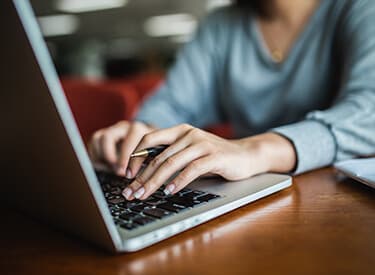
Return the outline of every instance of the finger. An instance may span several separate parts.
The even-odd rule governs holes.
[[[144,136],[138,145],[133,151],[138,151],[159,145],[167,145],[175,143],[179,138],[193,127],[189,125],[184,124],[176,126],[170,128],[159,130],[152,132]],[[140,157],[134,157],[129,162],[129,168],[133,174],[137,174],[143,163],[145,159]],[[171,148],[167,148],[161,154],[169,152],[170,156],[173,153]]]
[[[92,137],[88,145],[88,152],[90,157],[93,162],[100,161],[101,159],[100,141],[102,133],[102,130],[98,130],[100,131],[95,132]]]
[[[144,183],[142,191],[137,190],[134,196],[140,199],[146,199],[173,176],[177,172],[186,166],[193,161],[206,155],[205,149],[198,145],[194,145],[188,147],[185,149],[168,158],[163,162],[161,164],[154,173],[155,166],[149,165],[146,169],[140,176],[140,182]],[[170,194],[172,190],[168,190]]]
[[[147,167],[143,173],[147,172],[146,173],[151,176],[159,167],[159,166],[163,164],[165,160],[169,158],[189,146],[191,142],[186,137],[185,135],[178,140],[174,143],[165,149],[160,154],[155,157],[148,163]],[[143,158],[132,158],[129,163],[129,169],[135,173],[138,173],[142,165],[141,161],[145,159]],[[148,178],[144,179],[147,180]]]
[[[186,124],[182,124],[173,127],[154,131],[144,136],[141,141],[136,148],[137,151],[152,147],[159,145],[168,145],[173,143],[178,139],[184,134],[194,128],[191,126]]]
[[[142,187],[144,183],[139,180],[141,179],[135,179],[132,183],[123,190],[122,195],[128,200],[132,200],[136,197],[134,197],[134,193]]]
[[[151,176],[155,170],[159,165],[158,163],[163,164],[164,160],[170,157],[187,146],[184,142],[178,142],[174,144],[166,149],[160,154],[153,159],[148,167],[142,173],[142,174],[137,177],[128,190],[124,190],[123,195],[128,199],[130,199],[134,192],[133,191],[137,191]],[[136,162],[132,159],[129,164],[128,168],[133,172],[131,173],[135,175],[139,172],[140,167],[136,167]],[[141,158],[143,162],[144,158]],[[139,165],[141,166],[142,162]]]
[[[175,177],[165,188],[165,193],[174,194],[196,179],[200,176],[215,170],[216,163],[216,159],[213,155],[209,155],[204,157],[197,159],[193,161],[182,170],[180,174]]]
[[[121,124],[117,124],[104,130],[101,136],[100,141],[100,146],[102,157],[104,160],[113,166],[115,166],[118,160],[117,151],[117,144],[126,134],[128,126]]]
[[[136,174],[129,169],[127,169],[130,156],[148,129],[143,124],[135,122],[129,128],[128,132],[121,145],[120,152],[119,160],[118,161],[116,173],[121,176],[125,176],[128,178],[133,178]]]
[[[106,133],[102,135],[100,141],[100,146],[102,155],[102,159],[103,159],[108,163],[113,166],[116,164],[117,160],[116,150],[115,145],[116,141],[113,136],[112,137],[110,133]]]

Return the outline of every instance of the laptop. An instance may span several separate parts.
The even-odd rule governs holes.
[[[1,201],[6,203],[9,207],[20,210],[65,232],[69,232],[113,252],[127,252],[139,250],[201,224],[235,209],[288,187],[292,183],[290,175],[263,174],[238,182],[228,182],[222,179],[198,179],[174,196],[166,196],[158,190],[148,201],[125,201],[120,192],[129,182],[125,179],[104,171],[96,171],[90,160],[61,87],[59,80],[30,4],[27,0],[16,0],[0,2],[0,27],[2,40],[0,54],[0,71],[1,101],[0,116],[2,120],[0,139],[2,176],[1,185]],[[93,110],[93,115],[100,115],[100,110]]]
[[[364,158],[344,160],[334,164],[334,167],[340,172],[349,177],[354,179],[359,182],[365,184],[370,187],[375,188],[375,157],[370,158]]]

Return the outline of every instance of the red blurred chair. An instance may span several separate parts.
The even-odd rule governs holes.
[[[135,111],[141,100],[141,97],[133,87],[124,83],[120,85],[113,85],[109,82],[95,81],[91,81],[79,79],[67,78],[62,78],[61,82],[72,111],[74,117],[76,121],[82,137],[85,142],[87,142],[95,131],[102,128],[107,127],[123,119],[131,119],[134,115]]]
[[[141,102],[147,98],[162,82],[164,76],[161,74],[143,74],[130,78],[92,81],[78,78],[62,78],[61,82],[79,129],[82,137],[85,142],[89,141],[90,137],[96,130],[107,127],[121,120],[128,120],[133,118]],[[233,137],[233,132],[230,124],[222,124],[209,127],[206,129],[220,136],[227,138]]]

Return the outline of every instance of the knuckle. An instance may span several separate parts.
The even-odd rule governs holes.
[[[109,142],[111,139],[111,132],[109,131],[107,131],[103,133],[101,139],[102,137],[102,141],[105,143]]]
[[[188,133],[190,135],[194,138],[200,138],[202,135],[202,130],[201,130],[197,128],[191,128]]]
[[[204,146],[206,152],[210,154],[218,154],[216,153],[220,152],[221,148],[219,148],[214,144],[208,141],[206,141],[203,146]]]
[[[214,158],[217,160],[225,160],[226,156],[227,155],[223,152],[219,150],[213,154]]]
[[[190,176],[188,175],[190,174],[187,170],[183,170],[185,171],[181,172],[175,180],[176,184],[179,186],[186,184],[189,180]]]
[[[141,175],[137,176],[136,181],[137,182],[142,186],[146,183],[146,179],[144,177],[142,173]]]
[[[112,127],[116,128],[119,127],[126,127],[128,124],[128,122],[124,120],[120,121],[113,125]]]
[[[193,173],[199,171],[201,168],[201,166],[199,162],[195,161],[194,161],[190,163],[186,170],[186,173]]]
[[[134,132],[135,131],[139,133],[149,133],[150,131],[147,125],[141,122],[136,122],[138,121],[134,122],[133,121],[132,127]]]
[[[141,141],[141,144],[147,144],[151,143],[152,139],[152,134],[148,134],[144,135]]]
[[[140,124],[142,123],[135,121],[137,122],[133,122],[132,125],[132,127],[133,129],[138,131],[144,128],[143,125],[144,124]]]
[[[180,125],[181,129],[184,130],[188,130],[192,128],[192,126],[190,124],[184,123]]]
[[[213,146],[211,142],[207,140],[204,140],[200,142],[199,145],[205,149],[211,150]]]
[[[169,167],[173,167],[176,162],[176,160],[174,156],[167,158],[165,161],[166,166]]]
[[[133,121],[132,124],[133,125],[137,127],[142,125],[144,124],[138,121]]]
[[[150,163],[151,167],[155,168],[159,167],[163,162],[163,159],[161,155],[159,155],[155,157]]]
[[[103,130],[99,130],[95,132],[92,137],[92,141],[96,141],[100,139],[103,133]]]

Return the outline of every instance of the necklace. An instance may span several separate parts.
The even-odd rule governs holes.
[[[285,55],[288,47],[287,46],[283,47],[285,43],[279,39],[274,39],[274,34],[271,34],[263,25],[259,23],[259,26],[261,31],[261,35],[263,39],[265,45],[273,61],[277,63],[281,63],[285,58]],[[288,40],[291,38],[289,37],[288,37],[283,38]],[[285,50],[281,49],[285,47]]]
[[[271,49],[270,51],[272,59],[277,63],[281,63],[284,59],[284,55],[282,51],[280,49],[274,48],[275,49]]]

